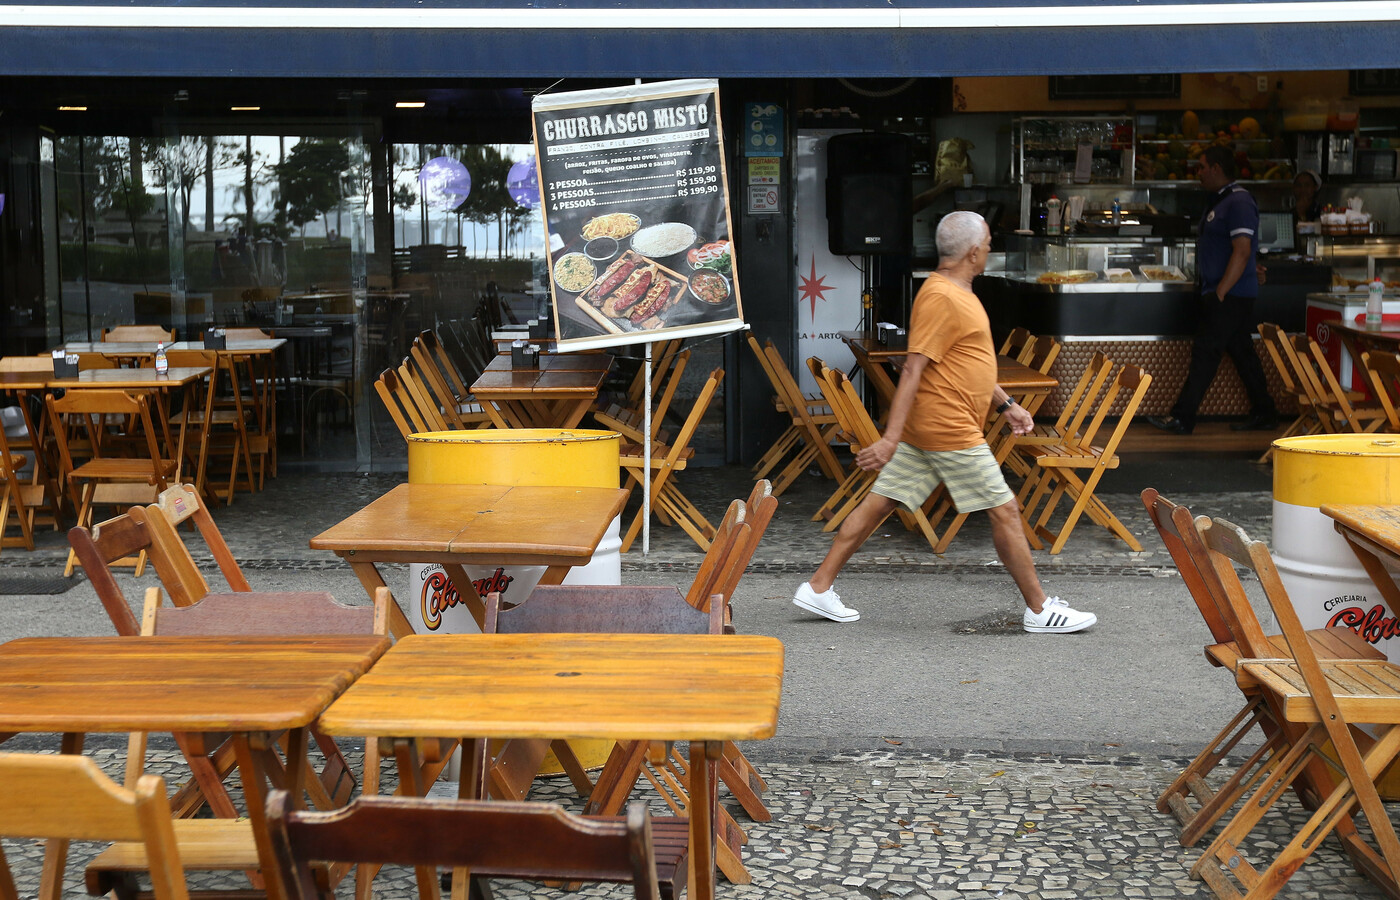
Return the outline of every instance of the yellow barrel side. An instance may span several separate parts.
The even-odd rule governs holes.
[[[1400,502],[1400,438],[1381,435],[1333,434],[1280,439],[1274,442],[1274,499],[1297,506],[1318,508],[1325,504],[1383,504]]]
[[[493,484],[527,486],[618,487],[620,438],[616,432],[595,430],[519,429],[485,429],[412,434],[408,439],[409,483],[450,484]]]

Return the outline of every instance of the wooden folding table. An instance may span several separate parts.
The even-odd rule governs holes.
[[[80,753],[86,732],[122,733],[140,731],[200,733],[231,732],[255,845],[264,870],[276,866],[263,815],[268,776],[276,776],[299,803],[306,750],[306,729],[329,703],[360,676],[389,648],[389,638],[372,636],[256,637],[122,637],[92,638],[24,638],[0,645],[0,732],[60,732],[63,753]],[[41,893],[42,900],[59,900],[68,842],[52,841],[46,856]],[[283,773],[276,752],[276,737],[285,731],[288,761]],[[277,878],[266,878],[268,896],[282,900]]]
[[[458,738],[471,750],[462,768],[459,793],[468,798],[484,797],[485,739],[541,739],[689,740],[691,789],[689,897],[710,900],[714,897],[714,822],[716,798],[716,767],[724,740],[767,739],[776,730],[783,671],[783,646],[776,638],[750,635],[493,634],[412,636],[399,640],[367,676],[351,687],[319,717],[319,727],[329,735],[381,737],[381,748],[396,755],[402,785],[421,795],[431,786],[422,777],[418,745],[431,739]],[[418,873],[422,900],[437,900],[438,888],[435,872]]]
[[[385,583],[374,564],[381,562],[441,563],[459,595],[451,600],[464,602],[479,625],[484,624],[485,606],[462,566],[478,564],[547,566],[539,584],[559,584],[572,566],[586,565],[612,522],[622,511],[629,492],[619,488],[594,488],[480,485],[401,484],[310,541],[311,549],[330,550],[347,561],[370,596]],[[397,604],[390,604],[390,631],[399,639],[416,631]]]
[[[482,404],[497,428],[573,428],[579,423],[597,396],[614,358],[604,354],[550,354],[540,356],[538,368],[512,368],[510,355],[502,354],[494,358],[470,388],[471,395]]]

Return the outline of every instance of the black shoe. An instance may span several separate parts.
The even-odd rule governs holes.
[[[1145,421],[1154,427],[1165,432],[1178,435],[1187,435],[1191,433],[1192,429],[1183,424],[1180,420],[1170,416],[1145,416]]]
[[[1276,414],[1268,415],[1255,415],[1242,422],[1233,423],[1229,426],[1232,431],[1271,431],[1276,430],[1278,423],[1278,418]]]

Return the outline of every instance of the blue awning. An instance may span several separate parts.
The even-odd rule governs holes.
[[[292,6],[269,3],[109,2],[0,5],[0,74],[28,76],[179,76],[387,78],[694,77],[890,77],[1365,69],[1400,67],[1400,4],[1386,0],[1248,0],[1244,2],[1098,2],[1091,0],[897,3],[859,0],[832,3],[719,0],[720,5],[700,5],[695,1],[664,7],[599,1],[522,3],[307,0]]]

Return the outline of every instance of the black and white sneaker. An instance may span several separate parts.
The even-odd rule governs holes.
[[[1066,602],[1057,597],[1051,597],[1046,599],[1039,614],[1033,612],[1028,608],[1024,611],[1023,620],[1024,631],[1032,633],[1071,633],[1084,630],[1096,624],[1097,618],[1093,613],[1078,611],[1070,608]]]

